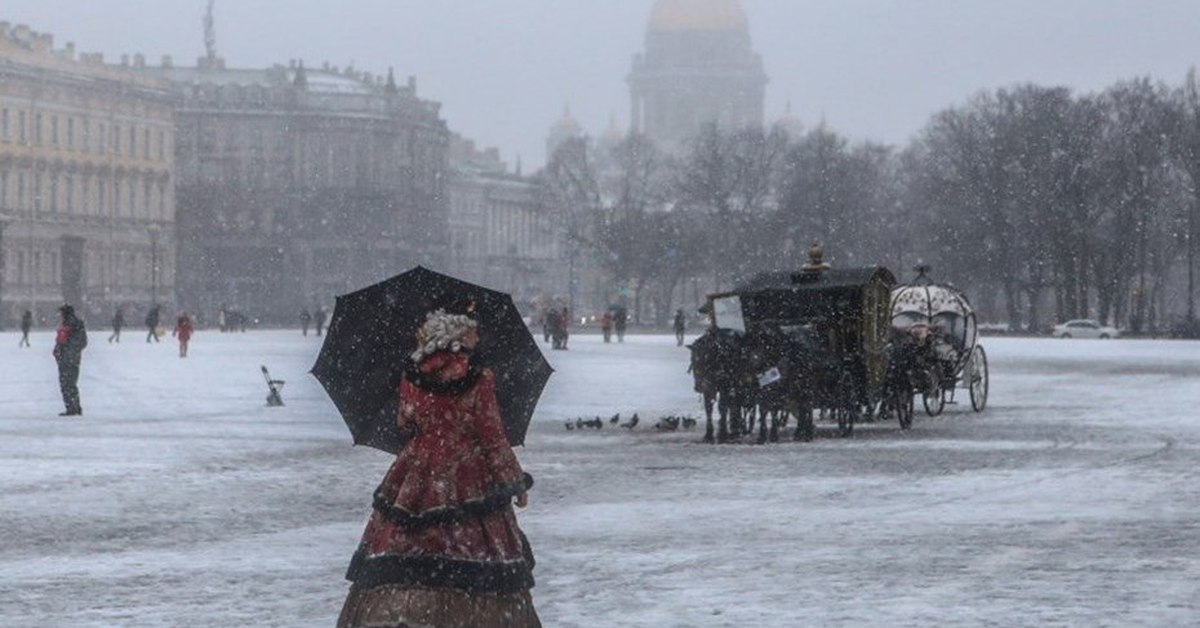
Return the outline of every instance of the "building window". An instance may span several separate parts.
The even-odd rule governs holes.
[[[52,214],[58,212],[58,202],[59,180],[58,174],[52,174],[50,178],[50,187],[49,212]]]
[[[143,149],[142,153],[144,158],[149,159],[152,153],[150,148],[151,144],[151,132],[149,128],[145,128],[143,135]]]
[[[67,121],[67,147],[70,151],[74,149],[74,142],[75,120],[72,116]]]
[[[35,118],[34,139],[35,144],[39,146],[42,145],[43,139],[43,116],[41,113],[37,113]]]
[[[107,128],[105,124],[101,123],[99,126],[99,151],[102,155],[108,151],[108,141]]]
[[[108,188],[107,181],[103,179],[98,179],[98,193],[97,197],[98,201],[98,207],[100,215],[105,216],[108,214]]]
[[[18,114],[18,121],[19,141],[26,144],[28,136],[27,129],[26,112],[21,110]]]
[[[112,128],[113,144],[113,150],[114,154],[119,155],[121,154],[121,143],[120,126],[114,124]]]
[[[53,146],[57,147],[59,144],[59,120],[58,116],[51,116],[51,142]]]
[[[65,179],[65,188],[66,192],[65,197],[64,211],[67,213],[72,213],[74,209],[74,202],[75,182],[72,176],[66,174]]]
[[[4,140],[10,140],[10,120],[9,122],[10,114],[8,108],[3,108],[2,113],[0,116],[0,136]]]
[[[42,202],[43,182],[41,173],[35,173],[33,181],[33,188],[32,192],[33,208],[36,213],[40,213],[42,209]]]
[[[85,118],[82,122],[82,150],[85,152],[91,152],[91,141],[90,120]]]
[[[165,160],[165,132],[161,130],[158,133],[158,137],[157,156],[159,160]]]
[[[129,130],[129,155],[131,158],[136,157],[137,153],[136,146],[137,141],[136,132],[136,127],[131,126]]]

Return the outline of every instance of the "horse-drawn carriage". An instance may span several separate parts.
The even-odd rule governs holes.
[[[912,284],[898,287],[892,293],[891,322],[894,332],[889,383],[896,393],[888,410],[895,412],[902,427],[909,427],[913,418],[913,395],[921,395],[926,413],[934,417],[942,412],[947,402],[953,403],[955,391],[960,388],[968,389],[972,407],[977,413],[986,407],[989,383],[986,352],[977,342],[978,332],[975,314],[966,296],[951,285],[935,283],[928,277],[928,266],[917,266],[918,275]]]
[[[706,440],[713,440],[713,405],[719,412],[718,442],[737,437],[759,420],[759,441],[778,439],[778,429],[793,415],[797,420],[795,439],[810,439],[814,434],[813,412],[821,412],[836,418],[840,434],[849,436],[858,420],[884,403],[888,378],[891,292],[896,280],[884,267],[833,269],[822,263],[819,249],[812,252],[812,260],[798,272],[773,272],[759,275],[727,292],[709,295],[707,307],[712,328],[692,345],[692,370],[697,390],[704,395],[707,423]]]
[[[953,287],[931,283],[923,270],[914,283],[896,288],[893,274],[884,267],[833,269],[822,262],[819,248],[815,247],[810,262],[798,272],[773,272],[758,275],[727,292],[710,295],[705,308],[710,317],[710,329],[691,345],[695,389],[703,395],[707,422],[705,440],[723,442],[751,432],[757,418],[760,442],[777,440],[779,428],[794,416],[797,421],[795,439],[810,439],[815,432],[814,413],[835,419],[841,435],[848,436],[860,420],[894,415],[905,430],[912,425],[914,396],[919,393],[930,416],[940,413],[959,385],[969,389],[972,405],[978,412],[986,405],[988,384],[986,353],[976,343],[977,330],[974,315],[965,296]],[[714,434],[713,416],[714,406],[719,420]]]

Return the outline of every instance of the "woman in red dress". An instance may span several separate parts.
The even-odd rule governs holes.
[[[516,521],[512,502],[524,508],[532,479],[522,471],[503,429],[495,393],[494,373],[471,366],[469,354],[479,340],[475,323],[469,316],[431,312],[418,334],[418,348],[400,386],[399,427],[414,433],[374,494],[374,509],[346,577],[353,582],[338,622],[339,628],[408,627],[536,628],[541,626],[531,600],[533,555]]]

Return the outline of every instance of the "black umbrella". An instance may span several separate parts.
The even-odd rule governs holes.
[[[514,445],[522,444],[536,403],[552,371],[509,295],[488,289],[420,267],[361,290],[338,297],[322,349],[311,372],[319,380],[346,421],[355,442],[396,454],[407,441],[395,425],[399,403],[399,381],[416,348],[416,333],[428,312],[441,308],[464,310],[470,303],[479,326],[480,341],[471,358],[473,364],[491,369],[496,377],[497,398],[508,440]]]

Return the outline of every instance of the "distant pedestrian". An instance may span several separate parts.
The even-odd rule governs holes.
[[[82,351],[87,347],[87,337],[85,323],[76,316],[73,307],[68,304],[60,307],[61,322],[57,329],[55,346],[53,352],[58,367],[60,390],[66,409],[59,416],[78,416],[82,414],[78,384]]]
[[[175,327],[172,333],[179,340],[179,354],[181,358],[186,358],[187,356],[189,342],[194,330],[194,325],[186,312],[182,312],[177,318]]]
[[[323,306],[318,306],[314,315],[314,320],[316,336],[321,338],[326,320],[326,314]]]
[[[674,319],[674,330],[677,341],[677,346],[683,346],[686,327],[686,320],[684,312],[682,309],[677,309]]]
[[[564,307],[559,316],[559,329],[561,336],[561,350],[567,350],[568,348],[570,317],[568,308]]]
[[[302,308],[299,318],[302,329],[302,335],[306,337],[307,336],[308,328],[313,318],[307,308]]]
[[[542,318],[543,326],[544,342],[549,343],[552,341],[553,332],[557,325],[557,311],[552,308],[548,308]]]
[[[614,326],[617,334],[618,342],[623,343],[628,321],[628,314],[626,309],[622,307],[616,309],[614,316]]]
[[[30,347],[29,334],[32,328],[33,322],[33,316],[31,310],[25,310],[22,315],[20,324],[22,333],[22,337],[19,343],[19,347]]]
[[[613,323],[613,317],[610,311],[605,311],[601,318],[601,329],[603,337],[603,341],[610,344],[611,340]]]
[[[108,339],[109,344],[114,342],[119,343],[121,331],[125,323],[124,319],[123,310],[118,307],[112,320],[112,333]]]
[[[147,314],[144,322],[148,330],[146,341],[148,344],[152,339],[155,343],[160,341],[157,329],[161,323],[160,306],[154,305]]]
[[[545,319],[547,341],[552,342],[552,349],[561,349],[560,316],[558,310],[551,308],[547,313]]]
[[[227,309],[224,303],[219,307],[218,316],[218,326],[221,333],[224,333],[228,331],[228,320]]]

